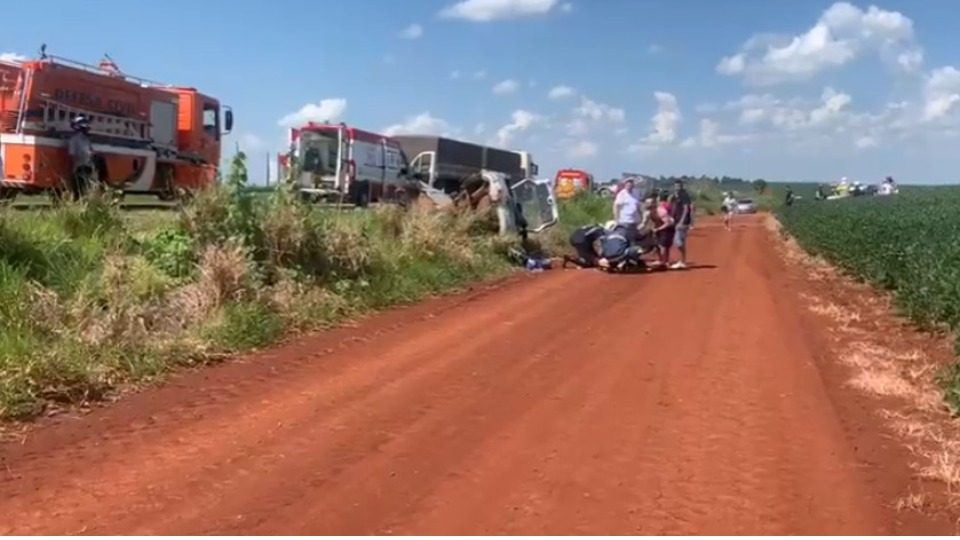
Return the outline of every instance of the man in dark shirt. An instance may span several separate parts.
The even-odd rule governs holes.
[[[679,254],[679,260],[670,267],[677,269],[687,268],[687,236],[690,225],[692,222],[692,201],[690,195],[685,189],[683,181],[679,180],[675,182],[675,200],[672,205],[672,212],[676,230],[673,245],[676,247]]]

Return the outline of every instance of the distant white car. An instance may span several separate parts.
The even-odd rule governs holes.
[[[737,201],[736,213],[741,214],[753,214],[757,212],[757,208],[753,200],[749,199],[741,199]]]

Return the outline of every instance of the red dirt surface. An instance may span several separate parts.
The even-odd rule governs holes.
[[[166,385],[76,419],[66,418],[36,428],[23,443],[0,446],[0,534],[774,534],[940,534],[953,532],[949,524],[890,508],[911,481],[906,459],[855,394],[822,368],[821,332],[796,299],[797,292],[759,219],[750,219],[730,233],[707,221],[691,233],[691,256],[702,268],[646,275],[609,275],[592,271],[551,271],[372,317],[353,328],[332,331],[226,365],[179,376]]]

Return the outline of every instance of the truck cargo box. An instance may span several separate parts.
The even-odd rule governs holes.
[[[436,152],[438,176],[456,176],[461,177],[485,169],[508,174],[516,180],[522,176],[521,156],[513,152],[437,136],[419,135],[402,135],[394,137],[401,146],[408,161],[425,152]]]

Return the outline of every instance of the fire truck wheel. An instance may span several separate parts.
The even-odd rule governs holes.
[[[7,187],[0,187],[0,202],[9,201],[13,200],[17,196],[17,192],[15,189]]]

